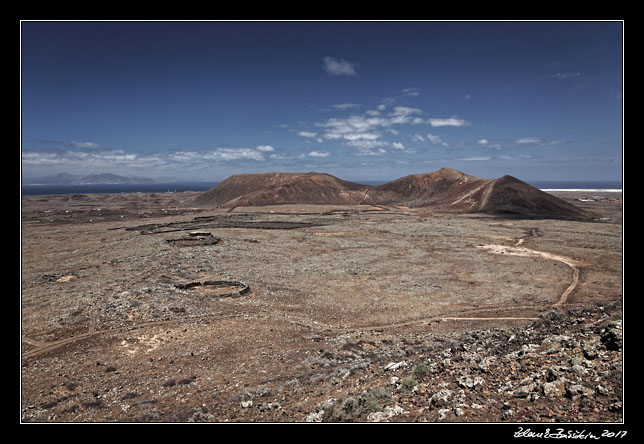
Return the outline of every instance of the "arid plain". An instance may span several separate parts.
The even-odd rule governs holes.
[[[427,208],[362,205],[292,205],[206,209],[190,206],[199,193],[184,193],[23,196],[21,223],[21,420],[45,422],[256,421],[286,422],[323,421],[517,421],[619,421],[622,417],[621,319],[623,246],[621,193],[566,192],[552,193],[598,216],[591,221],[504,217],[486,214],[440,213]]]

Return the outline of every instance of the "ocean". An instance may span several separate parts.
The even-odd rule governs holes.
[[[21,187],[22,195],[78,194],[111,193],[151,193],[197,191],[207,191],[219,182],[178,182],[173,183],[127,184],[94,184],[72,185],[40,185],[26,184]],[[527,183],[540,189],[564,189],[613,190],[622,190],[622,183],[618,181],[526,181]],[[388,181],[369,181],[361,180],[354,182],[366,185],[381,185]]]
[[[138,192],[143,193],[180,192],[189,191],[207,191],[219,182],[178,182],[176,183],[159,183],[137,184],[93,184],[71,185],[51,185],[47,184],[39,185],[28,184],[22,185],[22,195],[74,194],[116,193],[134,193]]]
[[[622,190],[622,181],[525,181],[535,187],[544,190],[569,190]]]

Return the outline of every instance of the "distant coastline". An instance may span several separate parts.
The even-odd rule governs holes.
[[[622,191],[623,185],[621,181],[558,181],[555,180],[551,181],[525,181],[529,184],[543,191],[569,191],[620,192]]]
[[[64,194],[95,194],[118,193],[155,193],[174,192],[197,191],[207,191],[219,182],[190,182],[160,183],[132,184],[25,184],[21,186],[21,195],[41,195]]]
[[[555,189],[541,189],[541,191],[548,192],[622,192],[622,188],[616,189],[592,189],[584,188],[574,189],[559,188]]]
[[[152,193],[198,191],[206,191],[220,182],[173,182],[169,183],[155,182],[153,183],[111,184],[24,184],[21,188],[21,195],[81,194],[130,193]],[[577,181],[566,182],[558,181],[538,181],[528,183],[546,192],[555,191],[612,192],[622,192],[622,183],[617,181],[589,181],[585,182]],[[381,185],[388,181],[364,181],[354,181],[364,185]]]

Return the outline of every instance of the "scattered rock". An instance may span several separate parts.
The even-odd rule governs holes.
[[[473,378],[469,376],[462,376],[457,379],[458,385],[463,388],[471,389],[479,387],[484,384],[484,380],[480,377],[477,376]]]
[[[621,411],[621,399],[609,398],[622,392],[619,372],[621,368],[621,354],[608,348],[619,342],[620,323],[611,323],[603,331],[603,341],[599,336],[598,318],[606,314],[594,315],[592,310],[586,309],[580,314],[573,314],[555,325],[540,321],[512,334],[494,329],[482,331],[443,341],[443,347],[424,348],[415,356],[408,347],[405,361],[391,361],[384,367],[385,373],[396,371],[396,375],[383,377],[382,386],[396,394],[395,402],[367,415],[369,421],[396,421],[387,407],[399,406],[411,412],[409,419],[420,421],[458,421],[476,419],[495,421],[550,421],[554,418],[558,420],[596,420]],[[403,382],[415,382],[417,390],[402,390]],[[318,420],[322,416],[319,411],[309,415],[308,420]],[[345,408],[355,412],[357,397]],[[422,376],[416,373],[419,365],[423,365]]]
[[[557,381],[545,383],[542,388],[544,396],[551,398],[557,398],[563,396],[565,388],[565,383],[561,380],[557,380]]]
[[[505,421],[511,419],[515,416],[514,411],[511,409],[506,410],[501,416],[501,420]]]
[[[367,416],[367,421],[372,422],[385,422],[394,417],[400,415],[407,413],[402,407],[396,405],[392,407],[389,406],[385,407],[384,411],[375,412],[371,413]]]
[[[602,332],[600,337],[601,343],[607,350],[616,351],[620,350],[622,345],[622,325],[621,321],[612,321],[606,326]]]
[[[448,389],[443,389],[431,396],[430,400],[430,405],[434,406],[439,407],[447,406],[452,395],[452,391]]]
[[[127,392],[121,399],[121,401],[125,401],[126,400],[132,399],[138,396],[138,394],[134,392]]]
[[[595,389],[595,393],[599,394],[597,395],[607,396],[611,394],[611,392],[608,388],[604,387],[601,385],[597,385]]]
[[[186,385],[192,383],[196,378],[195,376],[191,376],[193,377],[185,378],[181,379],[177,381],[177,384],[182,385]]]
[[[402,362],[395,362],[397,363],[392,362],[386,365],[384,369],[386,371],[394,371],[402,367],[407,366],[407,363],[404,361],[400,361]]]
[[[546,381],[551,382],[552,382],[560,378],[560,377],[567,369],[567,367],[563,366],[551,366],[546,369],[545,376]]]
[[[270,402],[268,403],[262,404],[258,407],[260,412],[265,412],[271,410],[280,409],[281,405],[277,402]]]
[[[597,358],[599,352],[598,349],[598,344],[597,342],[593,340],[594,341],[588,341],[583,344],[583,349],[582,347],[583,353],[585,358],[589,360],[593,360]]]
[[[519,387],[514,393],[514,397],[519,398],[526,398],[535,390],[536,386],[536,384],[532,383]]]
[[[566,387],[565,396],[568,398],[572,398],[588,396],[592,395],[593,391],[580,384],[573,384],[575,385],[570,385]]]

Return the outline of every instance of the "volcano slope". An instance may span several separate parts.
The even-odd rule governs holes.
[[[321,173],[269,173],[234,175],[217,185],[194,200],[193,205],[202,208],[226,208],[290,204],[403,206],[410,207],[431,207],[440,211],[464,213],[483,213],[567,219],[591,219],[593,215],[560,198],[544,192],[520,180],[508,175],[495,179],[488,179],[472,176],[450,168],[443,168],[434,172],[406,176],[379,186],[363,185],[342,180],[330,175]]]
[[[358,204],[370,187],[341,180],[331,175],[319,173],[261,173],[236,175],[230,177],[194,200],[194,205],[201,207],[218,207],[259,206],[289,204],[348,205]]]

